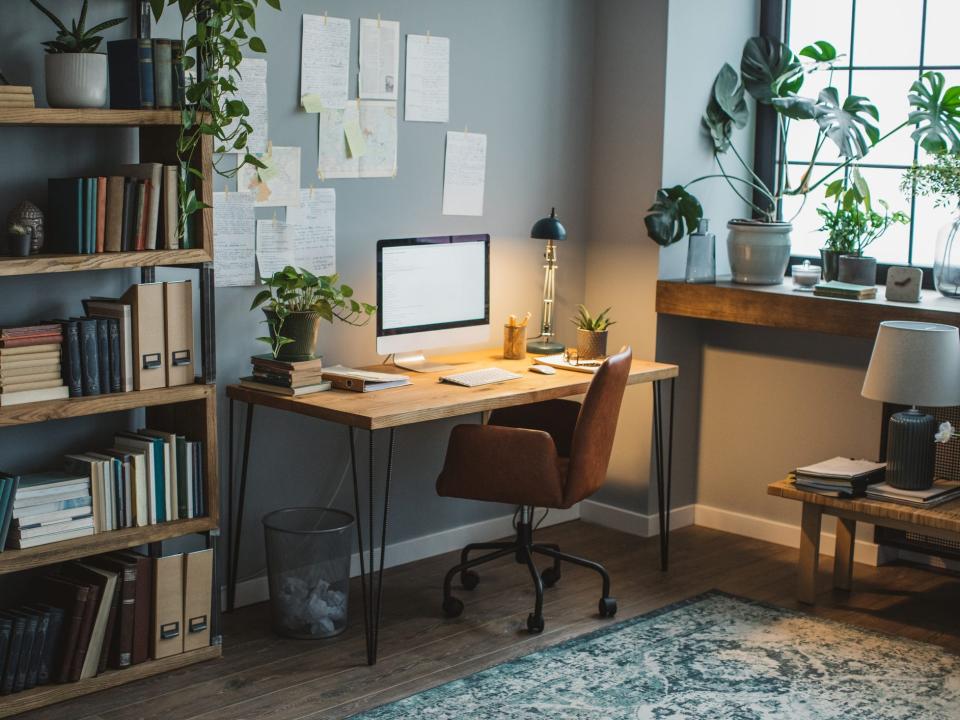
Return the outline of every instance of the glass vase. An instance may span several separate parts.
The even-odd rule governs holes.
[[[960,298],[960,244],[958,236],[960,232],[960,212],[958,212],[950,223],[942,227],[938,233],[934,260],[933,273],[934,285],[941,294],[947,297]]]

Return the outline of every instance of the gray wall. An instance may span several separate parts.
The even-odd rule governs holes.
[[[589,0],[486,0],[398,0],[388,4],[357,0],[331,0],[322,5],[306,0],[284,0],[281,15],[263,5],[257,26],[269,49],[270,136],[275,145],[300,145],[303,150],[302,185],[319,184],[312,167],[317,150],[317,118],[298,112],[300,16],[305,11],[352,18],[354,65],[358,20],[361,16],[400,20],[402,32],[450,36],[452,43],[450,126],[401,122],[398,178],[329,182],[337,191],[338,269],[364,299],[375,295],[374,250],[377,238],[488,231],[492,236],[492,317],[495,322],[512,312],[537,311],[542,279],[540,244],[528,238],[530,224],[556,204],[571,238],[560,249],[558,318],[567,318],[583,296],[589,190],[595,5]],[[313,503],[351,506],[344,476],[348,454],[344,429],[264,410],[257,412],[245,537],[250,541],[242,558],[241,577],[258,571],[263,564],[258,517],[276,507]],[[46,177],[104,171],[135,156],[135,139],[128,132],[2,128],[0,134],[11,171],[0,176],[0,213],[25,196],[44,206]],[[404,429],[399,435],[392,513],[392,539],[401,540],[506,513],[506,509],[436,498],[433,488],[451,421]],[[80,311],[83,296],[118,293],[137,277],[132,273],[115,272],[5,281],[0,325]],[[445,130],[466,127],[489,134],[485,215],[481,218],[442,217],[440,211]],[[0,465],[19,471],[56,464],[58,454],[103,443],[126,418],[107,417],[4,432],[0,437]],[[49,38],[51,25],[25,1],[3,2],[0,11],[0,66],[13,82],[31,82],[43,103],[41,41]],[[257,351],[258,317],[247,312],[253,288],[217,290],[217,373],[221,387],[248,371],[248,356]],[[329,363],[359,364],[375,362],[374,328],[324,327],[319,348]],[[94,20],[126,13],[128,0],[100,0],[90,5]],[[226,468],[227,413],[221,396],[220,419],[223,472]],[[171,37],[179,32],[170,9],[155,35]],[[51,0],[49,6],[59,13],[78,5],[67,0]],[[561,322],[561,340],[572,341],[571,328]],[[107,37],[127,36],[125,27]],[[496,325],[490,341],[500,342]],[[351,95],[357,89],[352,68]]]

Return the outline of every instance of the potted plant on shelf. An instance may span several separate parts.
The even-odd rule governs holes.
[[[45,85],[47,102],[53,108],[99,108],[105,105],[107,97],[108,68],[106,55],[97,51],[103,39],[98,33],[124,22],[127,18],[117,18],[100,23],[91,28],[86,28],[88,0],[83,1],[79,19],[71,21],[70,28],[37,0],[31,0],[32,4],[47,16],[57,27],[57,35],[55,40],[43,42],[47,53],[45,60]]]
[[[616,322],[609,319],[610,306],[594,318],[582,303],[578,308],[578,315],[571,320],[577,327],[577,355],[580,360],[588,360],[602,358],[606,356],[608,328]]]
[[[912,191],[921,196],[934,198],[935,207],[954,208],[954,218],[939,230],[936,243],[933,267],[933,277],[934,285],[941,294],[947,297],[960,297],[960,255],[955,255],[955,250],[960,250],[955,243],[960,227],[960,154],[943,152],[935,154],[932,161],[928,164],[920,166],[915,165],[905,173],[901,185],[901,190],[908,194]]]
[[[17,257],[26,257],[30,255],[30,250],[32,235],[30,228],[20,224],[12,224],[7,228],[8,240],[8,254]]]
[[[339,283],[339,275],[317,276],[307,271],[288,266],[263,282],[267,287],[256,295],[250,307],[251,311],[260,308],[264,311],[270,335],[256,338],[268,345],[274,358],[289,361],[314,359],[321,319],[332,323],[335,319],[351,325],[364,326],[376,310],[375,306],[354,300],[351,286]]]
[[[960,149],[960,87],[945,88],[944,76],[938,72],[925,72],[909,89],[908,100],[912,110],[905,120],[881,136],[878,110],[866,97],[851,95],[841,101],[840,93],[832,84],[833,68],[839,58],[833,45],[819,40],[796,54],[780,41],[756,36],[745,43],[739,73],[726,63],[715,78],[701,126],[709,137],[718,172],[701,176],[683,185],[661,188],[645,219],[648,236],[662,246],[673,244],[696,229],[704,213],[700,202],[689,190],[690,186],[708,179],[721,179],[753,210],[754,219],[736,219],[729,221],[728,252],[734,282],[754,284],[777,284],[782,282],[790,254],[791,221],[777,222],[781,200],[792,195],[805,198],[865,155],[873,147],[902,129],[913,125],[912,138],[930,152]],[[749,117],[748,95],[759,105],[767,106],[775,115],[778,127],[775,180],[769,184],[757,175],[733,143],[733,129],[746,127]],[[812,151],[799,177],[792,184],[788,176],[787,139],[793,122],[806,122],[817,126]],[[828,142],[836,146],[842,161],[815,177],[818,157]],[[827,86],[819,90],[815,98],[799,94],[806,79],[814,72],[827,77]],[[728,171],[724,158],[731,152],[741,174]]]

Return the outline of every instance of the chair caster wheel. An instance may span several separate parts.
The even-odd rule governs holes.
[[[479,583],[480,579],[478,574],[471,570],[464,570],[460,576],[460,581],[463,588],[468,591],[471,591],[475,589]]]
[[[540,634],[544,629],[544,620],[542,615],[535,615],[531,613],[528,615],[527,622],[527,628],[529,633],[534,634]]]
[[[445,598],[442,605],[443,611],[448,618],[454,618],[458,617],[463,613],[464,605],[462,601],[455,597],[451,596],[446,598]]]
[[[541,574],[541,580],[544,587],[549,588],[553,587],[561,578],[561,572],[552,566],[544,570]]]
[[[617,612],[617,602],[615,598],[609,597],[602,597],[599,602],[599,613],[601,617],[613,617]]]

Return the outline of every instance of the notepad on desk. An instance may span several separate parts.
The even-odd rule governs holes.
[[[322,370],[323,379],[331,381],[333,389],[340,389],[358,392],[370,392],[409,385],[410,381],[409,376],[387,373],[382,373],[351,368],[338,365]]]

